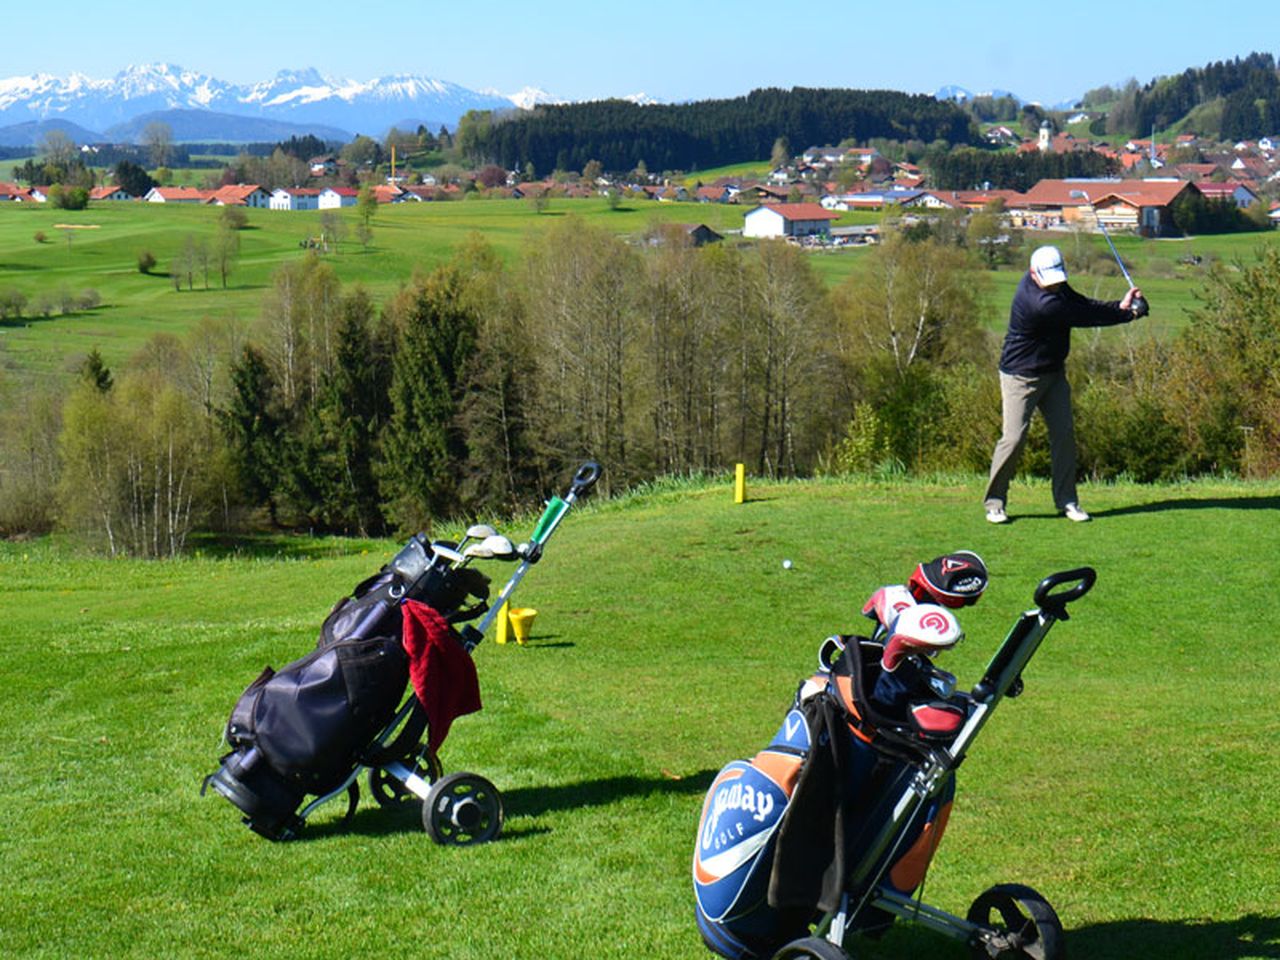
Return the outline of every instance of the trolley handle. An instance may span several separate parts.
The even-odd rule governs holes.
[[[570,492],[575,498],[588,492],[597,481],[602,473],[599,463],[588,459],[579,467],[571,482]]]
[[[1097,575],[1092,567],[1085,566],[1052,574],[1043,579],[1035,590],[1034,599],[1038,607],[1047,614],[1059,620],[1069,619],[1066,606],[1088,593],[1095,583]],[[1056,589],[1068,584],[1072,585],[1062,590]]]

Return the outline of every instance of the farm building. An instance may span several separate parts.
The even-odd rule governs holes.
[[[817,203],[783,203],[763,205],[750,210],[745,216],[743,233],[745,237],[771,238],[821,236],[829,235],[831,221],[839,218],[839,214],[827,210]]]

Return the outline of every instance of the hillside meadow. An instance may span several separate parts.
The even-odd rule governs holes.
[[[508,825],[498,841],[474,849],[433,846],[414,811],[382,811],[366,795],[351,825],[341,825],[337,803],[319,811],[299,842],[273,845],[247,831],[222,797],[199,795],[200,780],[217,766],[223,724],[238,694],[268,662],[277,667],[309,650],[329,606],[392,554],[394,542],[294,538],[204,543],[189,558],[161,563],[86,557],[67,539],[0,543],[0,646],[8,688],[0,713],[10,744],[0,756],[0,792],[7,818],[0,853],[8,893],[0,902],[0,937],[14,958],[329,957],[380,953],[470,958],[691,958],[706,956],[693,923],[690,858],[701,799],[716,769],[765,745],[826,634],[861,630],[860,605],[879,584],[903,581],[917,562],[959,547],[978,551],[993,572],[985,598],[959,615],[968,638],[940,662],[970,687],[1044,575],[1088,563],[1098,570],[1097,585],[1051,633],[1025,673],[1026,693],[1001,705],[960,770],[956,810],[925,887],[925,901],[959,914],[990,883],[1017,881],[1038,888],[1058,909],[1077,960],[1252,960],[1280,954],[1274,785],[1280,773],[1273,691],[1280,651],[1266,640],[1280,613],[1270,558],[1280,553],[1280,485],[1205,481],[1173,486],[1087,485],[1082,492],[1095,522],[1073,525],[1053,515],[1046,483],[1015,484],[1010,525],[984,522],[978,481],[750,483],[746,504],[733,505],[728,481],[665,484],[573,511],[516,597],[539,611],[529,646],[482,644],[476,653],[485,709],[458,721],[441,753],[446,771],[472,770],[503,789]],[[850,942],[862,960],[926,956],[962,960],[966,948],[904,926],[879,942]],[[501,525],[523,540],[530,517]]]
[[[212,243],[219,213],[217,208],[103,202],[78,213],[11,203],[0,209],[0,292],[14,289],[29,299],[96,291],[100,306],[67,314],[0,320],[0,379],[60,381],[96,346],[109,366],[119,365],[155,333],[182,335],[203,317],[255,320],[275,269],[304,253],[305,241],[320,234],[320,212],[248,210],[248,228],[240,232],[240,253],[225,290],[214,272],[207,290],[199,277],[193,290],[176,291],[167,272],[189,237]],[[385,298],[418,271],[441,265],[471,233],[482,235],[508,264],[514,264],[550,225],[570,216],[638,240],[657,223],[704,223],[722,233],[741,230],[743,207],[630,201],[613,210],[605,200],[554,200],[541,212],[528,200],[475,200],[447,203],[402,204],[380,208],[372,221],[373,237],[367,248],[355,241],[356,210],[341,211],[346,237],[325,257],[344,284],[363,284],[375,298]],[[1253,260],[1259,244],[1277,242],[1274,233],[1157,242],[1121,237],[1116,242],[1154,307],[1144,327],[1158,337],[1171,336],[1185,324],[1209,261]],[[1064,247],[1069,265],[1087,256],[1100,266],[1098,275],[1078,273],[1073,282],[1086,294],[1107,298],[1120,297],[1124,288],[1100,236],[1029,234],[1025,243],[1058,242]],[[983,295],[985,323],[1002,330],[1020,265],[993,270],[973,269]],[[866,265],[868,249],[815,250],[810,263],[830,287]],[[138,258],[145,250],[155,256],[156,266],[149,276],[138,272]],[[875,222],[875,214],[846,213],[837,224]]]

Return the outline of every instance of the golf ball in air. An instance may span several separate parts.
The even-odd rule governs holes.
[[[782,567],[785,569],[790,569],[792,566],[792,561],[789,559],[784,559],[782,562]]]

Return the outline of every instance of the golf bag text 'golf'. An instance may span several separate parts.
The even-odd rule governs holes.
[[[845,864],[889,813],[882,804],[892,785],[912,773],[906,757],[886,753],[871,744],[877,734],[845,706],[840,686],[853,693],[852,670],[840,662],[840,684],[830,684],[827,674],[818,674],[806,683],[770,744],[750,761],[732,761],[717,775],[704,801],[692,863],[698,928],[709,949],[732,960],[770,957],[780,945],[803,935],[815,916],[836,906],[845,888]],[[945,827],[954,791],[953,782],[921,815],[894,854],[888,876],[893,886],[908,894],[920,884]],[[859,655],[856,640],[842,661]]]

